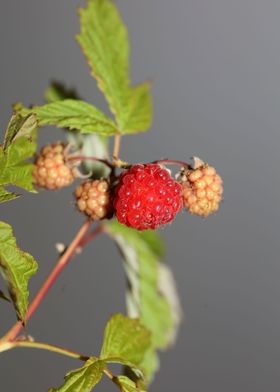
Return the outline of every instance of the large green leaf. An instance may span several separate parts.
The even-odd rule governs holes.
[[[90,66],[93,75],[96,79],[100,89],[104,94],[109,104],[111,111],[116,117],[121,128],[123,115],[127,109],[129,98],[129,62],[128,58],[129,54],[129,47],[127,30],[121,19],[116,6],[111,0],[89,0],[86,8],[80,10],[80,15],[81,31],[77,38]]]
[[[64,128],[75,129],[83,133],[95,133],[106,136],[113,135],[118,133],[116,126],[112,120],[94,106],[81,100],[69,99],[64,99],[66,100],[57,101],[40,106],[35,106],[30,109],[22,108],[21,111],[23,115],[32,112],[36,114],[40,126],[51,125]]]
[[[48,391],[51,392],[90,392],[98,384],[102,377],[104,368],[105,368],[105,363],[97,358],[92,357],[88,360],[87,360],[83,367],[72,371],[68,373],[65,377],[65,383],[61,387],[57,388],[53,388]]]
[[[18,196],[17,194],[7,191],[4,187],[10,185],[14,185],[22,188],[28,191],[34,191],[32,173],[33,165],[27,160],[33,156],[36,150],[37,122],[36,118],[34,114],[29,114],[26,116],[22,116],[17,113],[13,115],[6,132],[3,146],[0,146],[0,202],[11,200]]]
[[[18,248],[16,242],[11,226],[4,222],[0,222],[0,270],[6,282],[19,319],[24,322],[26,310],[27,310],[29,293],[28,288],[29,279],[36,273],[38,267],[37,263],[31,255]]]
[[[128,35],[126,27],[122,21],[116,6],[112,0],[88,0],[87,8],[80,9],[80,15],[81,31],[77,38],[85,55],[91,69],[92,75],[96,78],[98,86],[104,94],[117,121],[120,133],[133,133],[146,130],[151,126],[152,118],[152,107],[149,83],[144,83],[134,87],[130,87],[129,68],[129,44]]]
[[[108,322],[105,329],[103,343],[100,357],[107,362],[116,362],[124,364],[131,364],[132,367],[136,367],[141,364],[146,353],[151,344],[150,333],[145,327],[140,324],[139,320],[129,318],[121,314],[115,314]]]
[[[140,321],[152,332],[152,349],[148,350],[142,364],[141,364],[147,378],[151,379],[158,366],[158,360],[156,354],[156,349],[163,349],[169,346],[174,340],[180,319],[180,308],[178,299],[171,273],[165,274],[164,286],[162,278],[162,271],[167,269],[160,262],[163,250],[162,242],[159,237],[155,232],[151,231],[140,232],[122,225],[115,221],[104,223],[105,230],[114,238],[123,256],[124,265],[128,281],[127,301],[128,315],[131,317],[139,317]],[[176,308],[172,307],[176,302]]]

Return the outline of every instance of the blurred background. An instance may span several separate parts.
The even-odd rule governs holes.
[[[150,388],[151,392],[181,390],[191,392],[278,392],[280,387],[280,261],[279,220],[280,64],[280,2],[271,0],[172,0],[118,0],[117,4],[128,27],[132,44],[131,63],[133,81],[138,82],[147,78],[152,79],[155,111],[154,124],[150,133],[123,138],[121,157],[129,162],[150,161],[164,157],[186,160],[195,155],[215,166],[223,177],[225,186],[224,202],[217,214],[205,220],[182,213],[174,223],[161,231],[167,246],[166,262],[171,266],[177,281],[184,313],[184,319],[176,347],[161,356],[161,370]],[[98,91],[74,37],[79,30],[76,8],[84,2],[76,0],[10,0],[1,3],[0,22],[0,123],[3,133],[11,114],[11,104],[20,101],[27,105],[43,102],[43,92],[53,78],[77,87],[82,97],[107,111],[106,103]],[[114,246],[102,236],[73,261],[57,282],[28,326],[28,332],[41,341],[62,345],[84,353],[98,353],[102,339],[104,324],[111,314],[125,309],[124,292],[125,280],[119,256]],[[31,298],[38,289],[56,261],[55,242],[70,242],[84,219],[74,209],[71,188],[58,192],[41,192],[37,195],[26,194],[20,199],[1,206],[1,219],[12,223],[20,246],[34,255],[39,262],[39,273],[31,281]],[[61,385],[65,372],[80,365],[74,360],[39,350],[17,349],[0,355],[0,390],[37,392]],[[15,320],[13,309],[4,302],[0,302],[0,331],[2,335]],[[49,128],[40,132],[40,144],[59,139],[63,136],[57,129]],[[116,387],[105,381],[96,388],[100,391],[113,391]]]

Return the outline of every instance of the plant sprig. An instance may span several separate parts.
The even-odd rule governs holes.
[[[84,362],[83,366],[66,374],[64,383],[59,388],[52,388],[49,392],[90,392],[105,375],[123,392],[145,392],[159,367],[158,351],[167,349],[175,340],[181,319],[181,308],[172,273],[162,261],[164,246],[158,234],[151,230],[141,231],[148,228],[153,229],[170,222],[184,204],[192,213],[205,216],[216,210],[222,194],[222,181],[214,169],[197,158],[194,166],[180,160],[162,159],[146,164],[131,164],[120,159],[120,146],[123,135],[146,131],[151,127],[153,112],[150,82],[144,82],[134,86],[130,82],[128,33],[115,4],[112,0],[87,0],[86,6],[79,10],[81,28],[77,38],[88,64],[92,75],[108,103],[112,115],[107,115],[94,105],[81,99],[74,89],[70,89],[57,82],[52,83],[45,93],[46,104],[29,108],[19,103],[14,106],[14,113],[6,131],[3,143],[0,147],[0,202],[9,201],[20,195],[9,190],[9,186],[16,186],[31,192],[36,192],[35,184],[48,189],[60,189],[78,178],[88,178],[76,190],[76,205],[87,217],[68,247],[62,249],[57,262],[29,305],[28,282],[37,270],[37,263],[31,255],[18,248],[11,226],[0,221],[0,271],[4,277],[18,320],[0,340],[0,352],[21,347],[47,350],[65,355]],[[126,289],[127,317],[118,313],[112,316],[105,328],[102,350],[99,356],[88,356],[54,345],[35,341],[27,336],[28,323],[39,307],[53,285],[73,258],[86,246],[102,232],[115,242],[120,253],[128,284]],[[35,158],[34,164],[29,160],[36,154],[37,127],[52,126],[64,129],[68,146],[63,142],[45,146]],[[113,375],[109,369],[111,362],[125,366],[125,375]],[[164,165],[177,165],[181,170],[174,179]],[[110,154],[108,139],[114,135],[113,149]],[[0,299],[10,299],[0,289]],[[93,227],[93,220],[102,221]],[[111,219],[115,215],[118,220]]]

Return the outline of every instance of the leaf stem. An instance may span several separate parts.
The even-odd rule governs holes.
[[[41,349],[50,351],[54,352],[83,361],[87,361],[89,358],[89,356],[86,356],[68,349],[62,348],[58,346],[45,343],[28,341],[11,341],[13,342],[7,341],[9,342],[3,343],[0,346],[0,352],[3,352],[11,349],[20,347],[31,348]]]
[[[39,306],[46,295],[62,271],[67,265],[74,254],[80,243],[82,239],[88,230],[92,222],[90,219],[87,219],[78,232],[66,250],[60,258],[48,277],[47,278],[28,308],[26,315],[26,322],[30,319]],[[9,341],[11,342],[17,337],[18,333],[22,330],[23,326],[22,322],[18,321],[8,332],[0,341],[0,343]]]
[[[69,357],[85,362],[90,358],[90,357],[68,349],[58,346],[46,343],[29,341],[27,340],[23,341],[19,340],[13,341],[5,341],[0,344],[0,353],[16,348],[28,348],[39,349],[53,352]],[[103,372],[108,378],[122,390],[121,386],[118,381],[116,377],[110,372],[108,368],[104,368]]]
[[[115,377],[106,367],[103,371],[103,373],[107,376],[109,376],[107,377],[113,381]]]
[[[114,140],[113,158],[114,161],[118,161],[119,157],[120,148],[121,140],[121,136],[123,135],[119,134],[116,134]]]

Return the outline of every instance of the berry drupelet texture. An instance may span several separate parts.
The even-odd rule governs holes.
[[[155,229],[162,225],[166,224],[172,221],[177,213],[182,207],[182,201],[181,196],[182,188],[180,184],[172,178],[167,170],[157,164],[137,164],[125,171],[120,175],[119,182],[115,190],[114,205],[116,216],[120,223],[121,223],[138,230]]]
[[[206,217],[210,214],[215,212],[219,209],[219,204],[222,198],[223,188],[222,179],[216,172],[215,168],[205,164],[205,165],[193,170],[187,171],[185,180],[182,182],[183,186],[183,198],[185,207],[189,210],[190,213]]]
[[[95,220],[99,220],[111,217],[112,213],[112,203],[111,198],[110,185],[107,180],[87,180],[77,187],[75,192],[77,208],[91,218]]]
[[[58,142],[54,144],[49,144],[42,148],[40,152],[35,161],[33,172],[33,176],[35,185],[51,190],[55,190],[70,185],[74,181],[75,177],[73,169],[67,165],[65,155],[65,146],[62,142]]]

